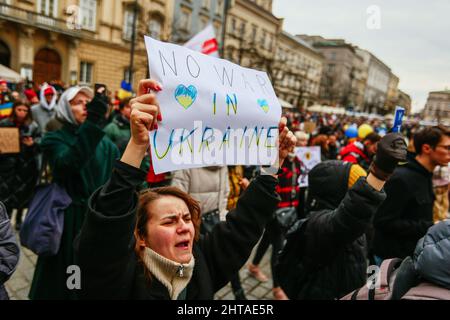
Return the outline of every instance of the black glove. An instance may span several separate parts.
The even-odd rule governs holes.
[[[395,169],[399,162],[406,161],[407,147],[404,139],[401,134],[397,133],[390,133],[386,135],[378,142],[376,155],[374,160],[370,168],[370,172],[376,177],[384,181],[388,179]]]
[[[100,126],[101,126],[105,123],[106,119],[106,113],[108,109],[107,99],[102,95],[98,94],[96,94],[94,98],[92,100],[87,106],[87,113],[88,111],[87,120],[88,120]]]

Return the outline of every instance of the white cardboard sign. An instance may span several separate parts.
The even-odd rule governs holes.
[[[308,187],[308,175],[309,171],[313,169],[317,164],[321,162],[321,151],[319,146],[312,147],[295,147],[295,153],[301,164],[301,173],[298,179],[298,183],[300,187]]]
[[[156,174],[181,169],[219,165],[270,165],[275,163],[278,158],[278,125],[281,114],[281,107],[266,72],[244,68],[225,60],[205,55],[180,46],[155,40],[149,37],[145,37],[149,63],[150,76],[162,84],[163,90],[157,93],[163,119],[159,124],[159,129],[150,132],[150,141],[153,165]]]

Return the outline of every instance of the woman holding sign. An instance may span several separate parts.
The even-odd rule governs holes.
[[[41,132],[36,122],[32,119],[29,104],[19,100],[14,103],[10,117],[3,119],[0,123],[0,127],[18,128],[19,136],[19,152],[0,155],[0,200],[3,201],[10,217],[12,213],[12,209],[17,208],[16,223],[16,229],[20,228],[22,213],[27,206],[37,180],[38,172],[36,158],[39,150],[38,145],[41,136]]]
[[[131,128],[131,139],[120,161],[116,163],[110,180],[91,196],[85,223],[76,242],[79,265],[82,271],[80,297],[90,299],[212,299],[215,292],[227,284],[231,277],[243,266],[261,235],[266,223],[270,220],[279,200],[275,191],[277,176],[264,175],[255,179],[237,203],[237,207],[228,214],[226,222],[221,222],[210,234],[200,237],[200,212],[198,203],[189,195],[174,187],[157,188],[138,195],[136,190],[145,178],[145,173],[138,170],[149,144],[149,131],[157,126],[157,120],[161,120],[158,103],[154,94],[147,94],[149,88],[157,92],[163,88],[152,80],[145,80],[140,83],[138,97],[132,100]],[[295,144],[295,137],[286,127],[286,119],[280,121],[280,138],[279,157],[281,164]]]

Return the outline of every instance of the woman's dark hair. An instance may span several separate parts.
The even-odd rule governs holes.
[[[125,98],[121,100],[120,99],[119,106],[119,110],[123,110],[124,107],[129,104],[132,98],[130,97],[126,97],[128,98]]]
[[[200,233],[201,213],[199,203],[188,194],[176,187],[168,186],[169,187],[164,187],[149,189],[142,191],[139,197],[139,202],[137,211],[136,224],[134,232],[135,240],[135,252],[140,262],[143,263],[144,259],[143,258],[145,247],[141,247],[138,240],[145,239],[147,235],[147,231],[146,227],[151,214],[148,210],[149,204],[165,196],[174,196],[184,201],[191,215],[191,219],[194,226],[195,232],[194,240],[196,241],[199,239]],[[151,277],[147,268],[144,268],[145,277],[150,281]]]
[[[24,124],[29,125],[32,121],[31,108],[30,104],[22,100],[16,100],[13,105],[12,110],[10,117],[10,119],[14,122],[16,122],[16,116],[15,112],[16,108],[20,106],[24,106],[27,107],[28,111],[27,117],[26,118],[24,122]]]
[[[433,150],[437,146],[443,136],[450,136],[450,131],[443,126],[439,125],[440,126],[429,127],[425,128],[418,132],[414,136],[414,146],[417,154],[422,154],[422,146],[427,143]]]

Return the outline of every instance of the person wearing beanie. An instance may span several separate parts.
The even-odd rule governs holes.
[[[47,124],[55,115],[56,111],[55,108],[57,100],[57,93],[54,87],[44,84],[40,91],[40,98],[39,103],[32,106],[31,111],[33,119],[38,123],[41,132],[45,133]]]
[[[297,222],[288,234],[286,244],[279,258],[278,272],[281,280],[281,286],[290,299],[335,300],[362,286],[366,281],[367,259],[365,232],[371,223],[373,216],[386,197],[383,187],[388,176],[383,176],[377,173],[381,171],[391,173],[398,163],[406,158],[406,145],[400,134],[392,133],[387,135],[380,141],[373,167],[367,177],[365,171],[358,165],[337,160],[321,162],[309,172],[308,217]]]
[[[39,256],[37,262],[29,296],[33,300],[59,300],[76,299],[76,290],[70,290],[67,286],[67,267],[76,264],[74,256],[73,241],[83,223],[89,196],[109,179],[115,160],[119,158],[120,154],[117,148],[105,134],[103,130],[103,125],[106,118],[107,106],[99,93],[94,94],[89,87],[71,87],[62,94],[58,103],[54,108],[56,117],[62,124],[62,128],[56,131],[48,132],[42,140],[41,145],[45,161],[49,164],[54,182],[63,187],[72,200],[71,204],[64,212],[64,224],[60,247],[58,253],[54,256]]]

